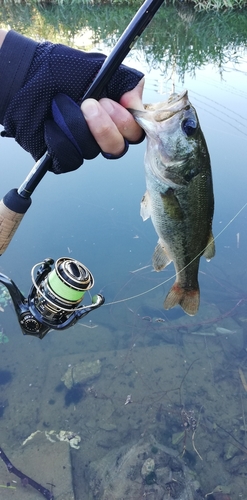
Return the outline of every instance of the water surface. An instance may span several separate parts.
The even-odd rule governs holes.
[[[104,498],[94,496],[81,472],[88,463],[127,443],[134,444],[143,436],[153,434],[162,445],[174,448],[180,454],[186,449],[184,459],[199,480],[204,496],[221,484],[234,500],[245,496],[246,480],[242,463],[247,447],[245,430],[246,400],[245,389],[239,375],[239,368],[247,379],[246,352],[246,257],[247,247],[246,224],[247,211],[246,126],[246,83],[247,73],[246,34],[246,13],[196,14],[192,11],[164,7],[125,62],[146,72],[144,102],[157,102],[166,98],[174,85],[177,92],[188,89],[190,99],[197,111],[211,157],[215,196],[214,235],[216,239],[216,257],[209,263],[202,257],[200,268],[201,305],[196,318],[189,318],[179,308],[166,312],[162,307],[164,298],[174,280],[174,269],[172,264],[162,273],[152,273],[151,260],[157,237],[150,221],[143,222],[139,214],[140,202],[145,190],[143,162],[145,143],[131,147],[127,155],[114,163],[99,157],[83,165],[77,172],[60,176],[47,174],[32,196],[33,203],[5,254],[1,258],[0,270],[14,280],[26,295],[31,284],[30,268],[47,257],[71,256],[84,263],[93,273],[95,280],[94,293],[101,291],[107,300],[103,307],[69,330],[60,333],[51,331],[43,341],[22,336],[13,308],[9,304],[0,315],[0,325],[9,342],[1,345],[1,369],[11,371],[12,380],[0,386],[0,401],[8,401],[0,419],[1,434],[7,446],[18,447],[35,430],[63,429],[80,434],[82,438],[81,450],[73,450],[74,478],[76,499]],[[79,18],[71,10],[70,19],[62,21],[65,10],[32,11],[32,27],[28,10],[26,25],[17,8],[17,12],[5,13],[7,21],[11,17],[13,27],[26,33],[61,41],[85,48],[94,48],[109,53],[118,29],[119,9],[108,8],[84,10],[83,16]],[[10,139],[1,139],[1,196],[14,187],[19,186],[33,165],[33,159]],[[101,376],[85,386],[82,400],[66,407],[65,388],[59,393],[56,389],[68,365],[96,359],[102,360]],[[193,410],[197,423],[195,442],[198,455],[193,447],[191,430],[187,431],[186,442],[174,443],[174,435],[184,430],[181,412]],[[133,13],[127,8],[121,19],[125,26]],[[124,405],[128,394],[132,399],[132,404]],[[42,33],[36,28],[41,18]]]

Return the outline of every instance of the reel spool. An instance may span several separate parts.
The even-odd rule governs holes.
[[[36,290],[36,294],[34,298],[34,303],[36,308],[42,315],[48,319],[54,319],[55,316],[62,314],[65,312],[71,312],[77,310],[84,297],[86,291],[91,289],[94,284],[94,279],[90,271],[82,264],[78,261],[70,258],[62,257],[55,262],[55,267],[38,285],[33,276],[34,271],[38,264],[32,269],[32,278],[33,284]]]

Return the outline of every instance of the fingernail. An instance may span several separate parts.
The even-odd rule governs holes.
[[[110,115],[114,112],[114,108],[110,100],[106,98],[105,99],[101,99],[100,103],[107,113]]]
[[[89,118],[96,117],[99,113],[98,106],[94,99],[86,99],[81,105],[81,109],[85,117],[89,119]]]

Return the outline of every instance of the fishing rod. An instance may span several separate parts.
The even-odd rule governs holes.
[[[31,196],[37,186],[51,166],[52,162],[51,156],[46,152],[35,164],[26,178],[19,188],[10,190],[3,198],[0,202],[0,256],[4,253],[16,231],[25,214],[32,203]],[[119,66],[130,51],[136,39],[140,36],[162,4],[164,0],[146,0],[137,12],[132,20],[127,27],[110,54],[105,60],[95,79],[83,97],[83,101],[88,98],[98,99],[103,90]]]

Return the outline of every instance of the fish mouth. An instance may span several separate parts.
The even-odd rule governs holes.
[[[157,122],[161,122],[170,118],[179,112],[185,109],[189,109],[191,106],[190,102],[188,98],[188,91],[184,90],[179,94],[175,93],[170,96],[166,101],[153,104],[144,105],[145,111],[153,111],[153,119]]]
[[[171,104],[177,103],[183,99],[186,98],[188,99],[188,92],[186,89],[179,94],[175,93],[171,94],[167,100],[168,103]]]

